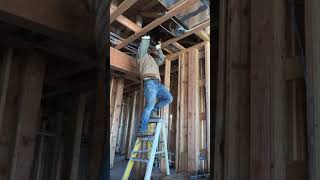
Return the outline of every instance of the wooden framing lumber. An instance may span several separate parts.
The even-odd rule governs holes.
[[[215,114],[215,131],[214,148],[215,146],[214,153],[214,180],[224,180],[223,174],[224,175],[223,163],[224,155],[222,148],[223,148],[224,129],[225,115],[225,79],[226,53],[226,49],[227,43],[226,45],[227,15],[227,1],[220,1],[219,6],[219,36],[218,45],[219,49],[218,52],[217,85],[217,96]]]
[[[80,155],[80,148],[82,136],[83,123],[85,115],[86,97],[87,97],[86,94],[80,94],[78,98],[77,108],[75,112],[76,113],[75,126],[75,130],[73,143],[73,147],[72,162],[70,176],[70,180],[77,180],[78,178],[79,171]]]
[[[188,31],[182,35],[178,37],[170,39],[162,43],[161,44],[162,47],[165,47],[180,40],[189,36],[205,28],[210,25],[210,20],[208,20],[196,26]]]
[[[176,42],[173,42],[175,43],[171,43],[180,50],[184,50],[185,48],[180,44]]]
[[[177,14],[183,10],[184,10],[190,7],[195,3],[198,1],[196,0],[186,0],[184,1],[172,9],[167,12],[164,16],[158,18],[144,27],[143,27],[141,31],[138,32],[126,39],[116,46],[116,49],[120,49],[124,47],[128,44],[147,33],[153,29],[169,19]]]
[[[122,15],[120,15],[116,20],[121,24],[123,25],[129,29],[136,33],[142,30],[142,28],[135,23],[131,21],[131,20],[126,17]],[[112,12],[116,10],[117,8],[113,5],[111,5],[110,8],[110,12]]]
[[[309,180],[316,180],[320,179],[320,139],[320,126],[319,128],[320,120],[320,66],[319,62],[320,56],[319,52],[320,44],[320,23],[320,17],[319,12],[320,2],[316,0],[309,0],[305,2],[305,19],[306,55],[306,78],[307,100],[307,116],[308,144],[308,153]]]
[[[171,61],[178,60],[179,58],[177,60],[177,56],[179,56],[179,55],[189,51],[190,49],[194,48],[198,48],[198,49],[205,45],[205,42],[202,42],[200,43],[185,49],[172,54],[167,55],[167,59]]]
[[[110,10],[110,23],[111,23],[115,20],[117,20],[115,19],[124,13],[124,12],[137,2],[139,0],[124,0],[112,13]]]
[[[136,91],[134,91],[133,95],[132,112],[130,119],[130,126],[128,140],[128,150],[126,156],[127,159],[130,158],[131,153],[131,149],[133,142],[134,139],[133,138],[135,130],[136,118],[136,110],[137,104],[138,92]]]
[[[109,113],[113,113],[112,120],[112,126],[110,134],[110,167],[112,168],[114,163],[114,159],[115,153],[116,143],[119,126],[119,122],[120,118],[119,118],[121,107],[122,100],[123,96],[124,80],[122,79],[118,79],[117,82],[116,89],[115,104],[114,111]]]
[[[111,47],[110,48],[110,65],[111,69],[114,69],[125,73],[130,76],[131,76],[136,79],[139,79],[138,68],[135,62],[135,59],[132,57],[118,50]]]
[[[3,121],[4,116],[4,112],[6,103],[8,87],[9,81],[10,71],[12,60],[12,49],[10,48],[11,49],[6,49],[4,53],[3,51],[3,57],[0,61],[1,66],[0,67],[0,108],[0,132],[3,132],[2,131],[2,126],[4,119]],[[1,137],[1,133],[0,134]]]
[[[198,49],[194,48],[189,51],[188,64],[188,101],[188,111],[187,109],[188,117],[188,172],[197,172],[199,165],[200,161],[199,160],[199,148],[200,150],[199,141],[199,123],[200,125],[199,116],[199,108],[198,103],[199,99],[198,88],[198,72],[199,66]]]
[[[171,65],[171,61],[170,61],[166,59],[165,64],[165,68],[164,83],[165,87],[169,89],[167,90],[170,90],[170,85]],[[165,132],[166,132],[165,136],[167,137],[166,139],[168,140],[169,139],[168,136],[169,134],[168,129],[169,131],[168,125],[170,120],[169,111],[169,105],[168,105],[163,108],[163,119],[164,117],[167,121],[164,124]],[[161,172],[166,172],[166,164],[163,157],[162,159],[161,157]],[[167,140],[167,146],[169,147],[169,144]]]
[[[42,55],[37,53],[39,52],[31,51],[32,54],[29,54],[26,62],[22,85],[21,94],[19,103],[18,121],[18,125],[16,135],[16,139],[14,147],[14,152],[12,160],[12,164],[10,176],[10,180],[19,179],[25,179],[30,177],[31,173],[34,151],[35,140],[36,134],[36,130],[38,126],[39,115],[40,111],[40,106],[42,91],[45,69],[45,63],[46,59]]]
[[[286,126],[286,89],[285,76],[283,64],[283,57],[285,57],[284,47],[285,33],[284,29],[285,9],[285,0],[269,2],[260,0],[251,2],[251,24],[251,60],[251,74],[255,77],[251,79],[251,127],[250,134],[251,138],[250,143],[250,163],[251,175],[250,179],[259,179],[263,180],[276,179],[285,179],[286,173],[286,139]]]
[[[125,124],[123,138],[124,138],[122,147],[121,154],[126,154],[128,146],[128,139],[129,129],[130,117],[131,109],[133,105],[130,104],[133,100],[131,95],[129,98],[128,96],[127,104],[128,102],[127,109],[125,119]]]
[[[203,41],[210,41],[210,38],[208,34],[203,30],[200,31],[195,33],[196,35],[200,37]]]
[[[249,105],[250,96],[249,69],[247,65],[249,62],[249,24],[250,16],[246,16],[244,13],[249,4],[249,0],[231,0],[227,7],[228,13],[226,19],[233,19],[228,24],[226,32],[227,32],[226,39],[226,85],[225,92],[226,90],[225,125],[225,142],[224,169],[223,171],[225,180],[238,179],[250,179],[250,166],[249,168],[250,156],[249,152],[250,146],[250,103]]]
[[[210,120],[211,122],[210,115],[210,109],[211,111],[210,104],[210,65],[210,43],[208,42],[206,42],[205,47],[205,100],[206,106],[205,110],[206,114],[205,118],[207,122],[206,125],[207,139],[206,146],[207,144],[207,148],[208,160],[207,158],[208,165],[208,169],[210,169],[210,162],[211,160],[210,153],[211,147],[210,149],[211,144],[210,139]]]
[[[188,132],[188,120],[187,122],[188,115],[189,114],[185,112],[188,110],[187,94],[188,90],[187,83],[188,82],[187,75],[188,77],[187,70],[187,66],[188,62],[186,53],[181,53],[179,59],[180,68],[179,71],[180,81],[179,85],[180,93],[177,95],[181,98],[178,100],[180,100],[179,104],[180,108],[178,108],[180,113],[179,116],[179,133],[177,134],[179,141],[177,141],[178,147],[178,153],[177,153],[179,160],[178,172],[182,171],[186,172],[188,171],[188,167],[187,148],[188,142],[187,144]]]

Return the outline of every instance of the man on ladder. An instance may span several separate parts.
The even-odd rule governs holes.
[[[123,176],[121,180],[126,180],[129,178],[131,170],[135,161],[147,163],[147,167],[145,175],[144,180],[150,180],[153,166],[154,159],[156,154],[163,154],[165,158],[166,166],[166,172],[168,176],[170,174],[168,161],[167,140],[165,131],[164,127],[165,119],[162,119],[156,115],[159,109],[171,103],[173,99],[172,95],[166,87],[160,83],[160,79],[159,66],[164,63],[165,57],[161,49],[161,42],[156,47],[158,57],[154,58],[148,53],[150,42],[150,36],[143,36],[139,46],[136,58],[140,73],[140,76],[143,81],[144,89],[145,104],[144,109],[142,113],[141,119],[141,123],[137,133],[137,139],[134,147],[131,153],[131,156]],[[154,132],[148,132],[148,123],[156,123],[156,127]],[[148,159],[142,159],[136,158],[139,153],[148,153]],[[161,131],[162,135],[161,151],[156,152],[158,147]],[[143,140],[148,142],[148,149],[141,149]]]
[[[148,124],[149,118],[159,118],[156,114],[158,110],[167,105],[171,103],[173,99],[172,95],[166,87],[160,83],[160,79],[159,66],[164,63],[165,57],[161,49],[161,42],[156,47],[158,57],[154,58],[148,53],[150,42],[150,36],[143,36],[139,46],[136,58],[137,63],[139,68],[140,74],[141,79],[143,79],[144,90],[145,104],[143,112],[141,118],[141,124],[138,131],[138,134],[145,134],[148,129]],[[157,101],[158,98],[158,103]]]

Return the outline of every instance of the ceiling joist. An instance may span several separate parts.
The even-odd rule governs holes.
[[[180,12],[189,8],[193,6],[198,0],[186,0],[181,3],[173,8],[169,11],[163,16],[158,18],[144,27],[143,27],[141,31],[137,32],[116,46],[116,49],[120,49],[124,47],[135,40],[144,35],[153,29],[166,21],[172,17],[176,15]]]
[[[110,23],[111,23],[115,20],[121,15],[129,8],[137,2],[139,0],[125,0],[117,7],[118,8],[111,12],[110,10]]]
[[[118,16],[120,17],[117,17],[116,21],[118,22],[129,29],[136,33],[142,30],[142,28],[135,23],[131,21],[131,20],[126,17],[122,15]],[[112,5],[110,7],[110,12],[113,13],[117,8],[116,6]]]
[[[162,48],[174,43],[195,33],[200,31],[210,25],[210,20],[208,20],[196,26],[188,31],[182,35],[178,37],[174,38],[171,39],[166,41],[161,44]]]

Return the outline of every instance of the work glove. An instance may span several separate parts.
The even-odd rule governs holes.
[[[150,39],[150,36],[143,36],[142,39]]]
[[[161,49],[161,42],[158,42],[160,43],[156,45],[156,49],[159,50]]]

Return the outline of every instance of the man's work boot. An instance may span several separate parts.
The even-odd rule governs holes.
[[[148,127],[146,126],[140,125],[137,132],[137,136],[142,136],[146,134],[147,134],[148,131]]]
[[[157,111],[152,111],[150,117],[152,119],[160,119],[160,117],[161,116],[157,115]]]

